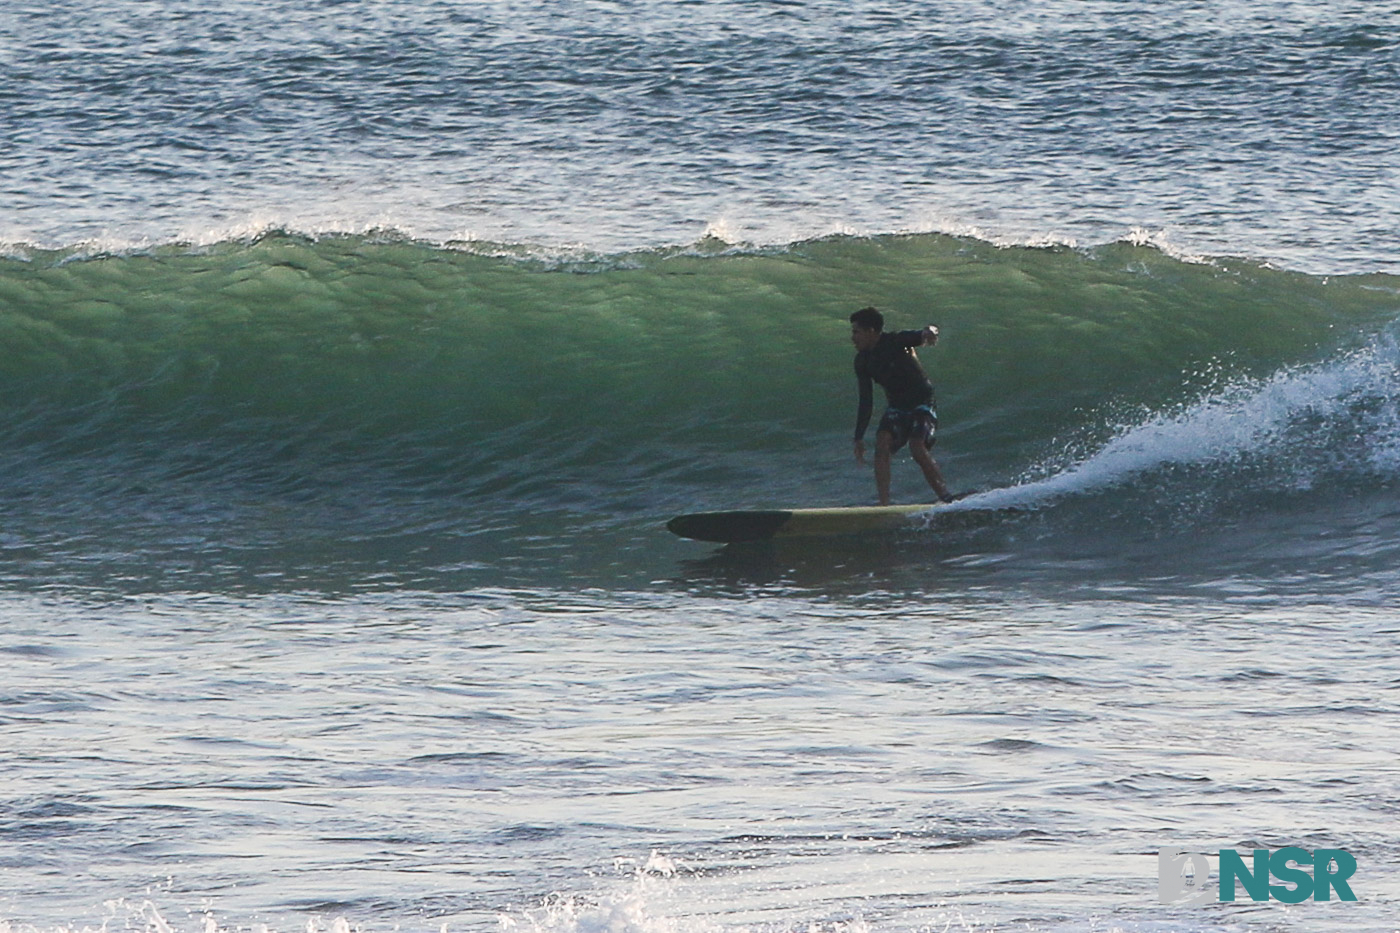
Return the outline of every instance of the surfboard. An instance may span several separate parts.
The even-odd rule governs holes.
[[[731,543],[793,537],[841,535],[896,528],[913,523],[916,517],[938,506],[932,504],[860,507],[804,508],[781,510],[728,511],[686,514],[671,519],[667,524],[668,530],[681,537],[710,542]]]

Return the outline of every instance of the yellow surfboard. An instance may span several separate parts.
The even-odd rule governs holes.
[[[667,528],[677,536],[704,541],[726,543],[806,536],[829,536],[898,528],[915,522],[916,517],[939,507],[935,504],[714,512],[680,515],[667,522]]]

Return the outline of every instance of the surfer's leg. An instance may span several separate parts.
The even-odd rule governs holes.
[[[889,505],[891,472],[891,452],[893,444],[893,437],[891,433],[881,429],[876,435],[876,439],[874,459],[874,468],[880,505]]]
[[[936,417],[922,409],[917,412],[909,443],[911,454],[922,471],[927,482],[940,499],[945,502],[952,501],[952,497],[947,487],[938,464],[931,454],[936,428]]]
[[[911,454],[921,469],[926,480],[942,501],[951,501],[952,497],[942,475],[940,467],[927,448],[922,443],[910,445]]]

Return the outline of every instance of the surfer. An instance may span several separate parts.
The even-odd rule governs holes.
[[[887,407],[877,427],[874,466],[880,505],[889,505],[891,455],[908,442],[911,454],[933,490],[943,502],[953,501],[938,465],[931,455],[937,424],[933,388],[915,353],[917,347],[935,345],[939,334],[937,326],[929,325],[920,330],[883,333],[884,317],[875,307],[865,307],[850,315],[852,342],[857,350],[854,365],[859,387],[859,406],[854,438],[855,458],[863,465],[865,461],[864,437],[872,414],[872,382],[879,383],[886,393]]]

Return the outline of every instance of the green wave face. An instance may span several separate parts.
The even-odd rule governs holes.
[[[938,323],[944,338],[921,355],[940,393],[940,456],[955,485],[994,485],[1089,454],[1131,422],[1192,404],[1224,381],[1265,378],[1292,367],[1318,365],[1372,341],[1397,316],[1397,281],[1384,276],[1320,279],[1234,261],[1184,262],[1149,247],[1118,243],[1093,249],[1007,248],[942,234],[825,239],[766,251],[734,251],[720,244],[606,257],[552,257],[368,237],[305,238],[276,234],[255,241],[107,256],[38,252],[0,262],[0,407],[10,483],[26,489],[79,489],[116,481],[203,489],[258,489],[313,499],[394,499],[436,509],[445,498],[500,510],[551,508],[603,514],[675,507],[838,503],[869,484],[846,467],[856,402],[846,315],[860,306],[876,304],[894,329]]]

